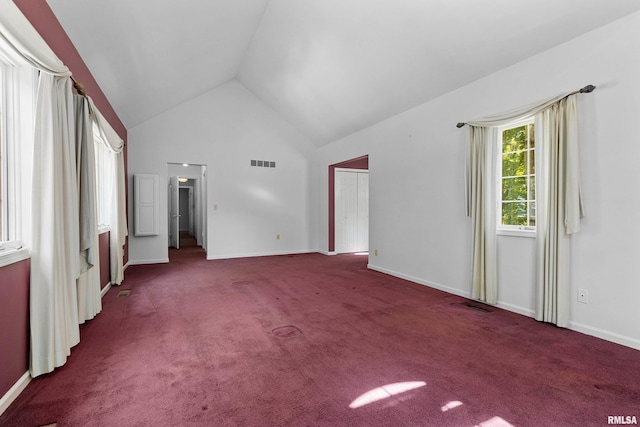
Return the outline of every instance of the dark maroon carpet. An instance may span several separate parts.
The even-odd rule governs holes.
[[[38,426],[56,422],[60,426],[552,426],[607,426],[608,416],[634,416],[640,419],[640,352],[491,307],[488,313],[465,305],[468,300],[366,269],[367,256],[345,255],[329,257],[318,254],[207,261],[199,247],[171,250],[171,264],[129,267],[122,287],[112,289],[103,300],[103,313],[82,327],[81,340],[66,365],[52,374],[35,379],[0,419],[2,426]],[[122,289],[131,289],[130,296],[117,297]]]

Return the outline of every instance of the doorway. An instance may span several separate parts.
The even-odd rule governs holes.
[[[206,207],[206,165],[168,163],[168,228],[168,244],[169,248],[194,247],[200,246],[206,251],[207,222]]]
[[[328,185],[328,217],[329,221],[328,228],[328,253],[331,254],[346,252],[368,252],[369,231],[368,226],[368,175],[369,169],[368,154],[364,156],[329,165],[328,176],[329,180]],[[352,250],[353,246],[347,249],[341,244],[336,246],[337,232],[336,223],[338,219],[336,208],[336,173],[342,171],[354,171],[367,173],[367,186],[361,185],[360,187],[363,191],[366,187],[366,195],[361,193],[358,197],[358,192],[356,189],[356,195],[349,198],[356,207],[358,203],[363,207],[360,210],[361,214],[365,212],[363,203],[366,203],[366,223],[363,217],[355,222],[361,225],[355,227],[359,230],[358,232],[350,231],[352,241],[355,233],[356,241],[360,239],[360,246],[367,248],[364,250]],[[366,202],[357,202],[357,197],[366,198]],[[345,221],[344,214],[339,221]],[[342,231],[340,231],[341,235],[339,238],[342,238]]]
[[[352,169],[335,169],[335,253],[368,252],[369,246],[369,175],[368,170]]]

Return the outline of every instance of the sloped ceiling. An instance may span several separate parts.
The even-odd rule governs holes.
[[[117,0],[99,1],[47,0],[49,4],[126,127],[130,128],[235,78],[320,146],[364,128],[640,9],[640,2],[636,0],[539,0],[534,1],[486,0],[184,0],[177,2],[150,0]]]

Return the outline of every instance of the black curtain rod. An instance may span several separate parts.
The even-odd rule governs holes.
[[[596,87],[597,86],[592,85],[588,85],[578,90],[572,92],[567,95],[568,96],[579,93],[590,93],[594,91]],[[456,128],[461,128],[467,124],[464,122],[460,122],[456,124]]]

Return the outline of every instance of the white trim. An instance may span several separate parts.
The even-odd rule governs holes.
[[[17,398],[30,382],[32,378],[27,370],[21,377],[0,399],[0,415],[2,415],[11,404]]]
[[[129,261],[123,266],[123,271],[127,269],[128,268],[130,264]]]
[[[112,285],[110,281],[101,291],[101,298],[103,298],[106,294],[110,289],[111,289]]]
[[[536,230],[517,229],[497,228],[496,231],[496,235],[501,236],[515,237],[536,238]]]
[[[437,283],[424,280],[411,276],[400,273],[380,267],[368,263],[367,268],[372,270],[387,274],[419,284],[443,291],[451,294],[456,295],[467,298],[470,298],[470,291],[463,291],[459,289],[453,288]]]
[[[0,253],[0,267],[4,267],[30,258],[30,252],[28,248],[22,248],[15,250],[7,250]]]
[[[211,256],[207,255],[207,260],[216,260],[225,259],[242,258],[272,256],[291,255],[298,254],[317,253],[317,251],[311,250],[299,250],[295,251],[285,251],[263,252],[259,253],[237,254],[215,255]]]
[[[333,251],[318,250],[317,252],[327,256],[332,256],[337,255],[337,252]]]
[[[127,266],[132,265],[137,265],[154,264],[165,263],[169,263],[169,258],[162,258],[160,259],[154,259],[130,260],[127,264]]]
[[[334,172],[341,172],[360,173],[369,173],[369,169],[362,169],[342,168],[337,168],[337,166],[334,170]]]
[[[582,324],[577,322],[569,321],[569,329],[578,332],[591,336],[615,343],[635,349],[640,351],[640,340],[618,334]]]
[[[499,308],[512,312],[526,316],[531,318],[535,317],[535,311],[527,308],[518,306],[504,302],[498,301],[496,305]]]

